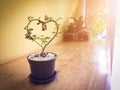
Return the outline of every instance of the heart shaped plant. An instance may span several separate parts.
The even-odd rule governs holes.
[[[57,35],[57,34],[61,33],[59,31],[59,23],[58,25],[57,21],[62,18],[59,18],[55,20],[51,17],[49,17],[46,15],[45,14],[44,20],[39,19],[41,18],[36,19],[33,17],[29,16],[28,19],[28,23],[25,27],[24,29],[28,32],[25,34],[25,38],[33,41],[39,45],[42,49],[40,55],[40,56],[45,57],[46,57],[47,53],[44,52],[46,47],[50,44],[50,42],[54,40],[54,39]],[[33,30],[35,29],[31,28],[32,24],[31,26],[32,22],[37,22],[36,25],[39,25],[41,27],[41,31],[40,32],[42,31],[43,32],[47,30],[48,28],[47,27],[48,23],[54,23],[55,27],[56,25],[55,31],[52,31],[53,36],[49,37],[50,36],[46,36],[42,34],[43,35],[39,35],[33,34]]]

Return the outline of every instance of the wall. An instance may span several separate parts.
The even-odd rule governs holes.
[[[32,52],[41,49],[36,44],[31,41],[24,39],[24,36],[25,32],[24,27],[27,23],[27,18],[28,16],[32,16],[38,18],[38,17],[42,17],[45,15],[52,16],[50,17],[56,18],[61,17],[62,19],[62,24],[65,20],[65,19],[73,15],[74,12],[77,6],[77,4],[79,0],[0,0],[0,64],[4,63],[6,62],[17,58],[28,54]],[[51,44],[54,44],[62,40],[62,36],[60,37],[59,37]]]

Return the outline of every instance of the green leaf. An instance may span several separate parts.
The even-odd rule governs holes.
[[[48,42],[47,41],[43,41],[44,44]]]
[[[37,36],[36,35],[32,35],[32,38],[37,39]]]
[[[45,37],[45,39],[50,39],[50,37]]]
[[[48,18],[51,20],[53,20],[53,18],[51,17]]]
[[[26,36],[25,38],[30,40],[34,40],[31,36],[27,35]]]
[[[33,28],[29,28],[28,31],[33,31]]]
[[[63,32],[58,32],[58,34],[61,34]]]
[[[27,34],[25,34],[25,36],[30,36]]]
[[[34,19],[34,17],[29,16],[28,19],[28,21],[30,21]]]
[[[61,19],[63,18],[58,18],[56,21],[60,20]]]
[[[36,39],[40,39],[39,35],[38,38],[36,35]]]
[[[31,31],[26,32],[30,35],[32,34]]]
[[[27,30],[28,26],[25,26],[24,29]]]
[[[46,14],[44,18],[45,21],[49,20],[49,18]]]
[[[44,35],[41,35],[40,38],[44,37]]]
[[[52,32],[52,34],[53,34],[57,32]]]

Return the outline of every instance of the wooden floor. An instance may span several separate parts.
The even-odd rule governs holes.
[[[105,72],[101,72],[102,69],[106,69],[107,63],[106,65],[107,60],[104,47],[104,43],[98,40],[93,40],[95,41],[83,42],[62,42],[53,46],[50,46],[50,47],[46,49],[55,53],[58,55],[56,63],[56,68],[55,68],[58,73],[58,77],[52,82],[50,84],[40,85],[36,85],[30,82],[28,78],[28,76],[30,73],[29,65],[27,61],[26,57],[20,58],[16,60],[14,60],[8,63],[4,64],[0,66],[0,90],[110,90],[109,79],[108,81],[108,76]]]

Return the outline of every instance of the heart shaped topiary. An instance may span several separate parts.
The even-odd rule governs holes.
[[[46,47],[50,44],[50,42],[54,40],[54,38],[58,35],[56,34],[60,34],[59,29],[59,23],[58,25],[57,21],[62,18],[59,18],[55,20],[51,17],[49,17],[46,15],[45,14],[44,20],[39,19],[41,18],[36,19],[33,17],[29,16],[28,19],[28,23],[25,27],[24,29],[28,32],[25,34],[25,38],[33,41],[39,45],[42,49],[40,55],[40,56],[45,57],[46,57],[47,53],[44,52]],[[32,22],[37,22],[36,25],[40,25],[42,33],[43,32],[45,32],[48,28],[47,29],[48,23],[52,23],[56,26],[55,31],[52,31],[53,35],[54,36],[49,37],[49,36],[42,35],[44,34],[40,35],[32,34],[34,29],[30,27],[32,26],[32,24],[31,26]]]

